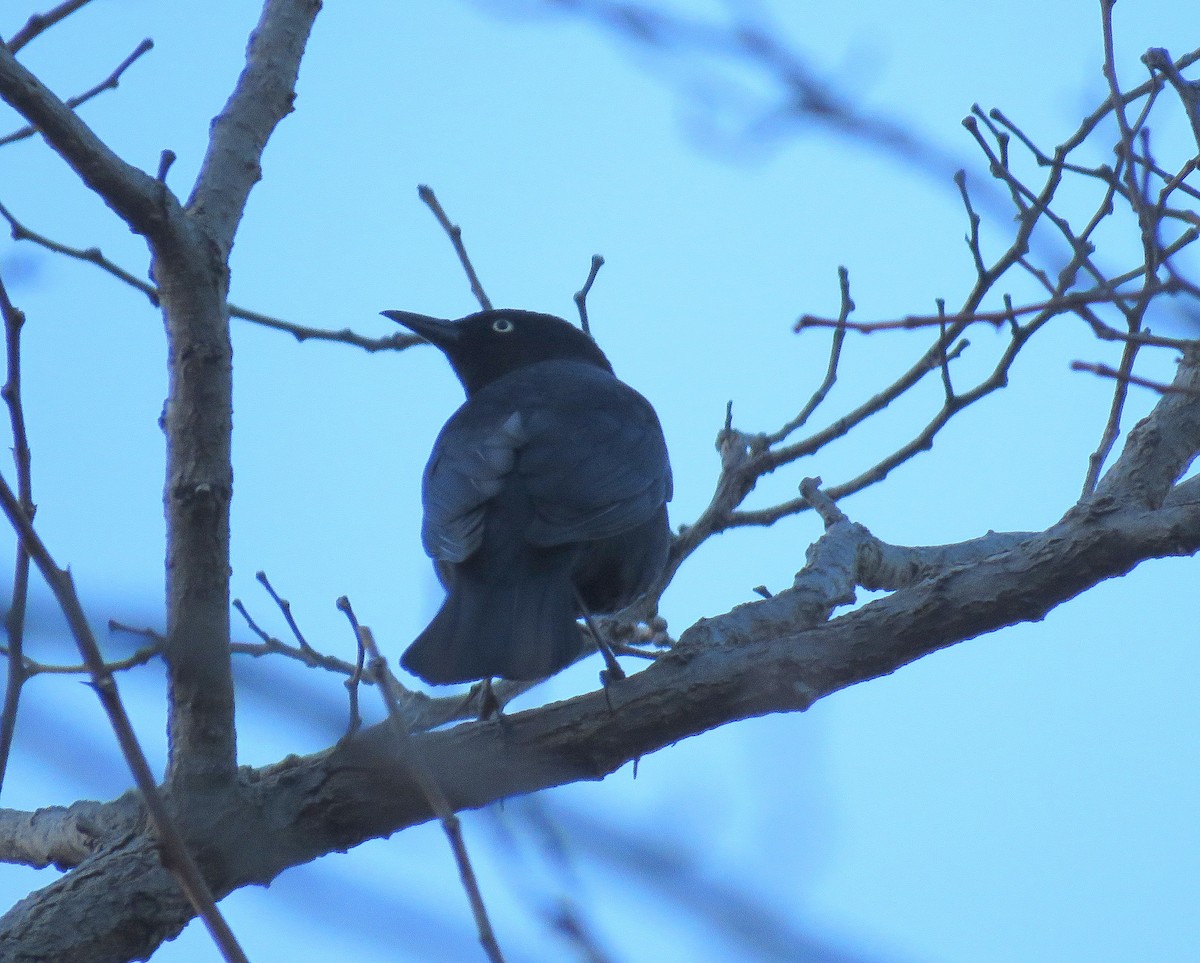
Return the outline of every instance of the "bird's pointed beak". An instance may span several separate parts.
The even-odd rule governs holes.
[[[385,310],[380,314],[408,328],[434,345],[444,350],[454,345],[461,338],[461,329],[457,322],[402,310]]]

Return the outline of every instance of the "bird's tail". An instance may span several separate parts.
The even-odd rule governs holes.
[[[576,622],[577,606],[568,568],[559,560],[545,560],[551,564],[520,565],[505,573],[475,571],[468,563],[454,571],[448,596],[430,624],[411,645],[400,660],[404,668],[430,683],[443,684],[495,677],[528,681],[550,676],[574,660],[582,649],[582,635]]]

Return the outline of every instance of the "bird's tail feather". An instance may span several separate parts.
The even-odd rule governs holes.
[[[441,684],[493,677],[522,680],[540,679],[554,674],[575,659],[582,647],[582,637],[576,621],[577,605],[569,574],[562,565],[549,565],[532,570],[506,572],[504,578],[496,578],[494,573],[474,573],[460,569],[438,614],[400,659],[405,669],[431,683]]]

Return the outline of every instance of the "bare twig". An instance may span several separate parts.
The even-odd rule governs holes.
[[[32,15],[23,27],[9,40],[7,45],[10,51],[14,54],[36,37],[87,4],[90,0],[67,0],[45,13]]]
[[[954,174],[954,180],[959,189],[960,195],[968,216],[969,230],[966,240],[972,256],[977,275],[984,275],[986,270],[980,244],[979,228],[981,223],[981,217],[974,209],[970,197],[967,185],[966,172],[960,169]]]
[[[1073,361],[1070,366],[1071,370],[1082,372],[1091,373],[1101,377],[1109,378],[1152,390],[1162,394],[1174,393],[1195,394],[1191,390],[1177,385],[1160,382],[1127,373],[1104,364],[1079,361]]]
[[[240,613],[250,629],[261,641],[257,643],[233,641],[230,646],[232,654],[259,658],[281,656],[300,663],[307,667],[331,672],[351,678],[357,675],[360,683],[374,686],[378,681],[361,662],[357,664],[319,651],[314,647],[305,650],[275,638],[258,625],[238,598],[231,605]],[[477,718],[478,713],[459,695],[432,698],[421,693],[408,691],[406,695],[408,715],[414,732],[431,729],[454,721]],[[111,618],[108,623],[109,631],[120,632],[148,640],[147,644],[125,658],[107,663],[110,670],[115,672],[143,665],[161,653],[166,637],[157,629],[130,625]],[[31,676],[44,673],[75,674],[87,671],[86,666],[46,664],[25,657],[26,673]],[[497,701],[502,706],[537,683],[502,680],[492,687]],[[652,659],[654,654],[629,647],[621,653]],[[6,650],[0,646],[0,656],[7,656]]]
[[[590,328],[587,307],[587,298],[598,274],[599,269],[605,264],[604,258],[598,254],[594,254],[591,259],[589,274],[582,288],[574,294],[574,298],[578,311],[583,332],[590,335]]]
[[[1185,79],[1165,48],[1150,48],[1142,57],[1143,62],[1152,70],[1156,70],[1163,73],[1176,92],[1184,106],[1198,149],[1200,149],[1200,84]]]
[[[1094,492],[1102,473],[1103,467],[1119,436],[1121,418],[1128,395],[1128,386],[1133,376],[1132,371],[1138,349],[1137,345],[1128,341],[1123,348],[1119,370],[1115,374],[1114,391],[1109,413],[1099,443],[1088,459],[1088,466],[1081,494],[1087,496]]]
[[[471,290],[483,310],[492,310],[492,303],[483,288],[463,243],[461,226],[451,222],[441,205],[432,188],[427,185],[418,185],[418,196],[430,209],[450,240],[470,283]]]
[[[301,650],[310,653],[314,651],[302,634],[292,614],[289,601],[280,597],[271,584],[264,571],[258,571],[255,578],[262,584],[272,599],[280,609],[287,623],[298,643]]]
[[[393,688],[395,683],[368,627],[359,625],[357,630],[361,648],[368,653],[372,673],[380,682],[380,689],[403,764],[408,769],[444,830],[455,858],[461,881],[469,901],[484,951],[493,963],[503,963],[503,956],[495,937],[467,851],[459,820],[432,772],[416,750],[397,696]]]
[[[54,253],[92,264],[146,295],[153,306],[160,307],[157,289],[151,284],[138,278],[117,265],[103,255],[99,248],[78,248],[63,244],[29,229],[13,215],[4,204],[0,202],[0,215],[9,225],[12,238],[16,241],[27,240]]]
[[[812,59],[789,42],[780,26],[767,21],[764,4],[724,4],[734,11],[727,22],[673,11],[672,6],[688,11],[687,5],[651,5],[620,0],[553,0],[549,5],[563,14],[589,19],[622,39],[652,53],[681,56],[706,68],[705,89],[716,92],[721,103],[735,102],[746,116],[744,137],[761,143],[764,139],[801,126],[815,126],[882,151],[939,178],[959,165],[955,160],[902,122],[896,110],[870,112],[829,77],[822,76]],[[749,73],[755,80],[749,86],[734,80]]]
[[[819,477],[809,477],[802,480],[800,487],[801,495],[819,516],[827,529],[833,525],[847,520],[847,516],[837,506],[835,502],[821,487],[823,480]]]
[[[799,332],[811,328],[836,328],[840,326],[859,333],[868,334],[885,331],[910,330],[931,327],[941,329],[944,324],[967,325],[984,322],[998,328],[1018,317],[1051,311],[1057,314],[1073,313],[1083,306],[1098,304],[1118,304],[1140,296],[1179,293],[1179,286],[1172,278],[1147,285],[1138,291],[1118,293],[1106,287],[1062,294],[1042,301],[991,311],[973,311],[954,314],[908,315],[898,319],[862,322],[850,322],[807,314],[796,321],[795,330]],[[1182,349],[1186,340],[1161,337],[1142,332],[1123,333],[1113,332],[1113,339],[1154,346]]]
[[[824,400],[836,382],[838,367],[847,329],[846,325],[850,313],[854,310],[855,306],[850,294],[850,289],[848,269],[844,266],[839,266],[838,273],[841,296],[841,307],[831,342],[829,358],[825,377],[805,405],[796,416],[775,432],[766,436],[766,444],[772,445],[783,441],[796,430],[804,425]]]
[[[73,109],[95,97],[106,90],[113,90],[118,87],[122,75],[134,62],[153,48],[154,44],[150,37],[142,40],[132,53],[121,62],[108,77],[88,90],[65,101],[65,105]],[[26,126],[0,137],[0,147],[31,137],[38,131],[31,125]]]
[[[161,642],[144,646],[125,658],[105,662],[105,669],[112,673],[129,670],[147,664],[162,653]],[[42,674],[65,675],[89,674],[89,668],[85,663],[65,664],[43,663],[25,656],[23,661],[26,676],[31,678]],[[9,655],[8,648],[0,648],[0,654]]]
[[[232,606],[243,618],[247,624],[248,628],[269,646],[282,645],[259,626],[249,613],[244,604],[239,598],[234,598],[231,602]],[[110,626],[114,623],[110,622]]]
[[[341,343],[357,347],[372,353],[385,350],[402,350],[424,341],[415,335],[401,333],[375,338],[360,335],[350,329],[330,330],[311,327],[288,321],[230,303],[227,307],[231,318],[235,318],[291,334],[299,342],[310,340]],[[63,244],[32,230],[20,221],[0,202],[0,215],[9,225],[13,240],[26,240],[55,253],[93,265],[144,294],[153,306],[160,307],[158,290],[154,285],[133,275],[105,256],[98,247],[78,248]]]
[[[120,698],[115,679],[107,667],[78,598],[70,572],[57,566],[6,480],[0,476],[0,505],[61,607],[91,678],[146,807],[163,850],[163,864],[174,874],[192,907],[201,918],[224,958],[231,963],[247,963],[247,959],[231,929],[216,906],[208,886],[167,808]]]
[[[5,688],[3,709],[0,713],[0,791],[2,789],[12,745],[23,684],[31,675],[23,651],[30,564],[30,556],[24,540],[19,538],[15,558],[11,600],[5,619],[7,641],[8,673]],[[3,316],[6,351],[6,382],[0,391],[8,408],[16,470],[18,503],[27,518],[32,518],[36,510],[32,500],[31,473],[31,456],[26,430],[21,393],[21,331],[26,317],[12,302],[0,277],[0,312]]]
[[[353,671],[345,683],[349,698],[349,719],[346,737],[353,735],[361,726],[362,722],[359,706],[359,685],[363,679],[366,655],[359,623],[347,596],[342,595],[337,599],[336,606],[348,619],[355,636],[357,656]]]
[[[311,327],[273,317],[259,312],[237,306],[231,303],[229,307],[230,318],[235,318],[291,334],[299,343],[309,340],[340,343],[360,348],[370,353],[382,351],[402,350],[425,342],[416,335],[400,333],[374,338],[360,335],[348,328],[333,330]]]

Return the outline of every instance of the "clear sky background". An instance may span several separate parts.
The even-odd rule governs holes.
[[[676,466],[675,524],[691,521],[709,500],[718,465],[712,444],[730,398],[738,428],[771,431],[794,415],[825,372],[827,335],[790,332],[799,313],[836,314],[838,265],[848,266],[860,320],[957,305],[973,281],[962,206],[949,175],[957,163],[983,198],[988,174],[961,122],[973,103],[1001,107],[1046,149],[1066,138],[1103,97],[1099,8],[1094,2],[765,4],[783,39],[855,104],[907,127],[949,163],[931,170],[809,124],[763,123],[775,105],[761,76],[713,58],[639,48],[590,22],[535,2],[360,3],[325,5],[301,72],[297,108],[272,139],[233,254],[232,301],[304,324],[387,335],[384,307],[458,317],[476,307],[448,243],[415,191],[428,182],[458,223],[493,302],[569,316],[593,252],[607,258],[589,303],[594,332],[620,375],[656,404]],[[512,961],[574,960],[579,953],[548,930],[543,915],[569,896],[613,961],[840,960],[919,963],[1187,961],[1200,945],[1200,720],[1194,560],[1148,563],[1029,624],[966,643],[820,702],[810,712],[749,721],[682,742],[610,777],[469,815],[466,831],[503,947]],[[253,576],[265,569],[317,646],[350,658],[353,640],[332,602],[345,592],[394,660],[434,612],[440,594],[419,544],[419,473],[437,430],[461,400],[461,388],[433,349],[372,356],[347,346],[306,343],[235,320],[234,592],[273,633],[287,631]],[[86,266],[0,240],[0,263],[14,300],[27,312],[25,389],[39,527],[60,563],[70,563],[98,631],[108,618],[161,627],[164,349],[160,317],[141,295]],[[1070,360],[1116,361],[1078,322],[1057,321],[1014,366],[1011,386],[955,419],[930,451],[842,507],[888,542],[931,545],[1051,524],[1074,502],[1108,410],[1109,384],[1068,370]],[[81,114],[124,159],[153,171],[164,148],[179,155],[168,182],[187,195],[209,130],[239,71],[256,4],[213,0],[199,8],[137,0],[98,0],[21,55],[63,97],[92,86],[147,35],[156,48]],[[222,903],[252,960],[465,960],[477,957],[469,914],[440,831],[423,827],[287,872],[268,889],[237,892]],[[129,787],[127,772],[90,690],[58,676],[30,683],[2,804],[18,808],[112,797]],[[810,515],[713,540],[686,565],[662,602],[673,630],[790,583],[819,527]],[[32,228],[145,273],[145,247],[38,140],[0,149],[0,200]],[[328,746],[346,723],[341,680],[275,661],[239,662],[242,761],[255,765]],[[864,431],[760,486],[754,506],[790,497],[805,473],[838,483],[906,440],[941,403],[937,384],[900,402]],[[1200,42],[1191,5],[1165,0],[1123,0],[1117,8],[1118,64],[1129,87],[1145,77],[1138,58],[1151,45],[1182,53]],[[920,335],[850,337],[828,418],[873,394],[925,349]],[[142,739],[161,766],[164,749],[162,677],[150,667],[121,680]],[[45,594],[35,599],[33,655],[48,661],[75,659]],[[532,705],[593,687],[598,666],[587,662],[529,694]],[[0,866],[4,906],[50,881],[53,872]],[[154,959],[178,962],[216,958],[195,925]],[[1186,157],[1187,141],[1173,104],[1154,132],[1161,156]],[[978,373],[1004,339],[981,327],[961,366]],[[1007,210],[985,208],[984,244],[998,251],[1013,229]],[[678,2],[675,11],[727,23],[731,4]],[[1101,257],[1119,266],[1137,237],[1131,233]],[[0,13],[6,37],[36,8]],[[1163,352],[1142,373],[1167,378],[1172,358]],[[1087,156],[1099,163],[1114,138],[1108,130]],[[1155,399],[1135,392],[1127,424]],[[1184,330],[1164,311],[1155,330]],[[136,642],[111,637],[114,656]]]

